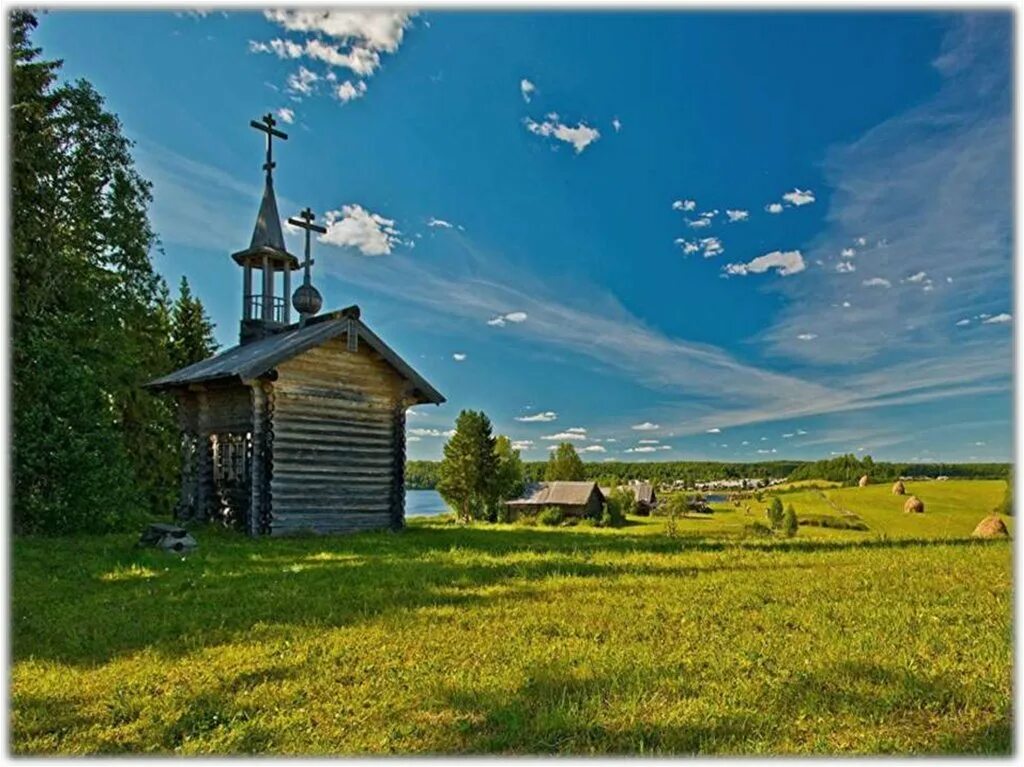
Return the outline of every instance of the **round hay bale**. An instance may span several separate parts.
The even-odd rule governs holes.
[[[925,509],[924,503],[918,497],[911,495],[906,501],[904,505],[904,513],[924,513]]]
[[[892,495],[905,495],[906,492],[904,484],[899,479],[892,485]]]
[[[974,537],[984,538],[1009,537],[1008,529],[1002,519],[997,515],[993,514],[983,519],[977,526],[971,535]]]
[[[859,487],[864,487],[868,486],[870,481],[868,475],[863,475],[860,479],[858,483]]]

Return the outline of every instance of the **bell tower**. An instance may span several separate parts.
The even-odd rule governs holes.
[[[287,141],[288,135],[274,127],[277,123],[269,112],[259,121],[250,121],[252,127],[266,134],[265,188],[250,244],[247,249],[232,254],[232,258],[243,268],[243,294],[242,317],[240,324],[240,343],[244,344],[262,338],[279,330],[291,323],[291,308],[288,300],[291,293],[291,272],[300,268],[298,259],[286,251],[273,184],[272,171],[275,166],[272,157],[272,142],[275,137]]]

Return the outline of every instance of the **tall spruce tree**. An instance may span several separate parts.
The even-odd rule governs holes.
[[[183,367],[205,359],[215,352],[218,347],[213,337],[213,325],[209,319],[200,300],[193,296],[187,278],[183,275],[179,288],[179,295],[173,306],[171,317],[171,357],[175,368]]]
[[[103,109],[103,100],[88,82],[57,83],[61,62],[43,60],[29,38],[37,23],[33,14],[18,10],[9,16],[12,255],[12,379],[14,527],[17,532],[51,533],[110,530],[125,526],[148,511],[164,511],[173,493],[177,463],[172,406],[141,391],[140,384],[169,369],[167,313],[161,309],[162,280],[154,273],[149,253],[156,241],[148,222],[149,185],[135,172],[129,145],[116,118]]]
[[[468,521],[474,518],[484,518],[488,512],[488,507],[494,496],[495,478],[498,461],[491,424],[487,416],[482,411],[462,410],[456,420],[455,432],[444,447],[444,457],[439,467],[437,489],[445,502],[454,508],[460,520]]]

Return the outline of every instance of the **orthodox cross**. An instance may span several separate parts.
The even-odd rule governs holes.
[[[288,219],[288,223],[305,230],[305,246],[304,273],[304,285],[310,285],[310,267],[314,262],[311,258],[311,232],[317,232],[324,235],[327,231],[324,227],[314,224],[315,216],[314,212],[308,207],[300,213],[298,218],[293,217]]]
[[[269,178],[271,174],[271,170],[276,166],[272,159],[272,139],[276,137],[286,141],[288,138],[287,134],[274,128],[277,122],[270,112],[263,116],[262,121],[250,120],[250,126],[267,134],[266,162],[263,167],[266,171]]]

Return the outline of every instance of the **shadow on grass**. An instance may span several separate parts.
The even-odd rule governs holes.
[[[992,724],[962,734],[929,730],[928,716],[951,716],[969,705],[978,692],[948,676],[896,670],[877,663],[849,662],[803,675],[794,681],[773,684],[767,681],[754,705],[736,712],[723,703],[710,715],[695,715],[693,721],[658,722],[658,709],[645,710],[644,699],[671,677],[657,670],[627,680],[583,675],[566,665],[536,669],[516,691],[484,692],[450,688],[442,693],[440,705],[456,712],[454,727],[435,733],[436,752],[532,754],[635,754],[786,753],[793,752],[846,753],[1009,754],[1012,747],[1009,715],[996,715]],[[608,710],[632,711],[631,724],[621,725],[601,720]],[[674,697],[700,697],[700,684],[694,679],[688,689],[672,691]],[[811,728],[798,723],[807,721],[819,723]]]
[[[987,542],[960,540],[773,541],[769,544],[711,539],[690,535],[674,539],[648,534],[550,530],[416,525],[402,533],[366,533],[348,536],[252,540],[239,535],[211,530],[199,530],[200,550],[185,560],[156,551],[134,549],[131,536],[117,536],[15,540],[11,616],[13,659],[33,658],[89,665],[146,648],[171,657],[239,639],[240,634],[269,626],[339,627],[410,609],[444,606],[463,607],[496,598],[482,593],[487,586],[527,583],[553,577],[600,578],[620,575],[694,577],[716,571],[811,566],[808,562],[780,562],[769,555],[779,552],[822,552],[926,546],[980,546]],[[729,550],[765,553],[736,564],[718,558],[677,565],[619,561],[607,554],[662,554]],[[511,593],[529,597],[528,587]]]

